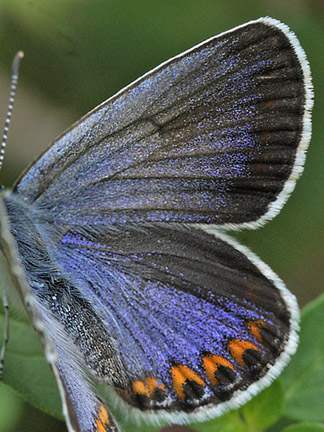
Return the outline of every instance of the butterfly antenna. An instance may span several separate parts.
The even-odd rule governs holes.
[[[24,57],[24,53],[20,50],[16,55],[13,61],[12,66],[11,87],[7,114],[4,128],[2,141],[0,149],[0,169],[2,166],[4,156],[7,138],[9,126],[13,109],[17,85],[18,81],[19,67],[21,59]]]

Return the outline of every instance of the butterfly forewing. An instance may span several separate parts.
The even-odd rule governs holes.
[[[272,217],[280,207],[287,191],[280,195],[293,171],[295,179],[301,166],[310,105],[310,84],[304,80],[309,71],[302,49],[286,27],[270,19],[265,19],[246,25],[214,38],[171,60],[134,83],[100,106],[68,131],[37,161],[17,184],[15,190],[30,201],[39,204],[55,222],[84,225],[90,220],[97,223],[156,221],[199,222],[223,224],[241,224],[256,221],[268,212],[267,218]]]

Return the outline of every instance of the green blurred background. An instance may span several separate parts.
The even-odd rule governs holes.
[[[309,150],[304,174],[290,199],[278,217],[264,228],[254,232],[245,231],[235,235],[240,241],[251,248],[279,274],[303,305],[323,291],[324,241],[323,221],[324,217],[324,130],[323,126],[324,110],[324,2],[320,0],[228,0],[150,0],[91,0],[0,0],[0,118],[4,123],[10,84],[10,66],[15,53],[22,49],[26,55],[21,66],[19,87],[9,137],[5,162],[1,172],[1,184],[10,185],[26,165],[60,133],[74,121],[133,80],[165,60],[218,33],[255,18],[268,15],[285,22],[297,35],[307,54],[312,70],[315,94],[315,105],[313,115],[313,139]],[[47,416],[19,399],[8,387],[0,384],[0,432],[66,431],[64,423]]]

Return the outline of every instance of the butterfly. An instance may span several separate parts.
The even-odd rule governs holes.
[[[277,377],[295,351],[298,341],[299,312],[296,300],[275,273],[253,253],[226,234],[229,229],[256,228],[274,217],[285,203],[303,169],[305,154],[311,135],[312,84],[310,70],[305,54],[296,37],[287,26],[272,18],[260,18],[216,36],[169,60],[137,80],[93,110],[60,136],[19,178],[11,191],[0,192],[1,248],[7,259],[11,274],[43,344],[45,355],[55,375],[62,400],[63,412],[69,432],[110,432],[119,430],[116,419],[95,384],[105,383],[114,402],[122,410],[144,420],[180,423],[206,420],[242,405]]]

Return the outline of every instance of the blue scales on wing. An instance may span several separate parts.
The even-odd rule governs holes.
[[[157,221],[229,224],[245,224],[271,218],[278,212],[301,170],[305,145],[305,131],[309,129],[310,89],[305,77],[307,65],[300,47],[298,53],[286,27],[275,26],[273,21],[264,19],[238,28],[210,40],[172,59],[141,78],[98,107],[77,123],[61,137],[33,164],[16,185],[15,192],[44,209],[55,223],[87,225],[89,221],[101,223]],[[285,186],[285,196],[280,195]],[[294,178],[289,178],[294,170]]]
[[[197,413],[200,406],[208,406],[212,411],[219,409],[219,414],[224,408],[222,403],[234,397],[231,406],[237,406],[252,395],[255,383],[264,380],[269,381],[286,362],[287,344],[296,343],[295,330],[291,328],[293,310],[292,304],[277,280],[264,276],[261,261],[251,262],[247,256],[223,239],[197,229],[173,225],[158,224],[146,225],[117,225],[110,227],[71,228],[62,235],[56,256],[61,267],[72,279],[82,298],[90,301],[94,309],[105,323],[106,329],[115,341],[127,380],[118,382],[118,376],[113,384],[116,393],[129,404],[143,411],[153,411],[157,414]],[[111,376],[98,378],[111,383]]]
[[[249,251],[224,236],[177,223],[198,223],[253,227],[273,217],[283,205],[302,170],[304,155],[310,136],[311,85],[309,68],[302,49],[288,28],[275,20],[265,18],[247,24],[209,40],[174,58],[144,76],[95,109],[64,133],[18,180],[12,194],[5,195],[4,201],[31,293],[39,303],[48,332],[58,351],[57,367],[63,387],[67,422],[76,424],[69,431],[113,432],[117,428],[90,384],[92,379],[107,383],[119,398],[139,411],[159,414],[172,421],[218,415],[245,402],[277,376],[297,346],[298,309],[294,298],[270,269]],[[53,319],[62,331],[56,332],[48,322]],[[82,409],[88,393],[94,402]]]

